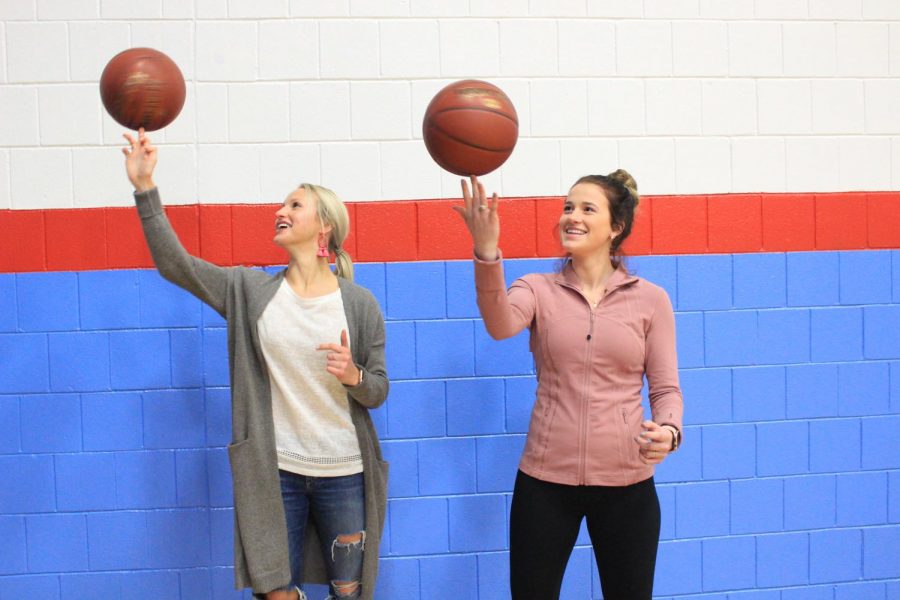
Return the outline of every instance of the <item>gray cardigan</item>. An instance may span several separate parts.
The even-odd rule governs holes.
[[[285,516],[279,481],[269,379],[257,332],[257,321],[284,278],[284,269],[273,277],[260,270],[241,267],[222,268],[188,254],[177,238],[163,210],[157,188],[134,194],[137,207],[151,255],[161,275],[206,303],[227,319],[232,409],[232,442],[228,448],[232,474],[235,511],[234,538],[235,588],[252,587],[255,593],[264,593],[288,584],[291,578]],[[362,384],[348,388],[349,405],[362,456],[365,485],[366,536],[362,580],[362,598],[372,600],[378,567],[379,547],[385,516],[387,488],[387,469],[368,410],[380,406],[386,399],[388,388],[384,354],[386,328],[377,302],[368,290],[339,277],[354,363],[365,372]],[[328,580],[315,528],[310,521],[306,530],[304,582],[324,583]]]

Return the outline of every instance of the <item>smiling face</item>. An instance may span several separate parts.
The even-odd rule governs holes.
[[[300,245],[310,245],[314,250],[319,236],[323,231],[326,235],[332,230],[330,226],[323,226],[318,214],[317,205],[317,197],[303,188],[299,188],[289,193],[282,206],[276,211],[274,243],[285,248]]]
[[[609,250],[613,232],[617,233],[622,229],[612,225],[608,199],[602,187],[592,183],[580,183],[571,188],[565,202],[559,221],[559,230],[561,242],[564,250],[574,256],[586,256],[595,253]]]

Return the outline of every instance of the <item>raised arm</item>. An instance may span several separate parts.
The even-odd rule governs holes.
[[[128,133],[123,134],[129,145],[124,149],[126,173],[135,190],[134,197],[146,240],[156,267],[164,278],[191,293],[224,316],[229,276],[229,270],[190,255],[184,248],[174,231],[164,211],[159,194],[153,179],[158,153],[145,132],[141,128],[136,139]]]
[[[487,331],[495,339],[504,339],[514,336],[530,325],[534,317],[535,305],[534,295],[529,285],[522,279],[515,281],[507,293],[503,272],[501,256],[498,246],[500,231],[497,194],[495,193],[488,199],[482,184],[473,176],[471,180],[471,190],[466,180],[461,181],[464,205],[452,207],[463,219],[472,238],[475,261],[475,280],[478,306]]]

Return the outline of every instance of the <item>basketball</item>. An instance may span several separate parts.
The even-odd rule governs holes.
[[[173,121],[181,111],[185,100],[185,84],[183,76],[177,65],[164,53],[148,48],[132,48],[119,53],[110,60],[103,71],[100,80],[100,94],[105,109],[116,122],[132,130],[142,127],[148,131],[161,129]]]
[[[462,176],[483,175],[500,167],[512,153],[518,138],[518,118],[513,104],[504,92],[492,84],[477,80],[462,80],[448,85],[438,92],[427,107],[423,122],[423,137],[428,152],[438,165],[449,172]]]

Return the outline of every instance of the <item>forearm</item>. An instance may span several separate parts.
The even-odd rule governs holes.
[[[658,299],[658,305],[651,322],[646,341],[646,359],[645,368],[649,389],[649,400],[654,422],[661,424],[667,423],[674,426],[681,432],[683,412],[683,397],[679,382],[674,313],[667,295],[662,294]]]
[[[135,193],[135,199],[145,238],[156,266],[163,277],[181,287],[190,287],[193,283],[190,274],[190,256],[179,240],[166,215],[157,188],[152,188],[146,191]]]
[[[369,409],[375,409],[382,405],[386,399],[389,386],[389,382],[385,373],[377,371],[373,372],[357,365],[362,373],[362,382],[354,386],[348,386],[348,392],[355,401]]]
[[[227,279],[226,270],[190,255],[183,246],[167,217],[158,192],[155,187],[134,195],[145,238],[155,265],[162,276],[169,281],[193,294],[223,315],[225,308],[225,292],[227,288]]]
[[[502,263],[498,256],[498,260],[492,261],[475,260],[475,282],[477,298],[477,304],[486,329],[491,337],[497,340],[509,338],[521,332],[531,321],[531,315],[527,313],[527,302],[524,307],[512,302],[510,297],[512,293],[521,294],[524,301],[531,293],[523,283],[520,290],[517,285],[510,292],[506,291]]]
[[[386,400],[389,386],[388,376],[386,366],[386,332],[383,318],[376,300],[369,294],[369,300],[364,315],[356,325],[362,333],[362,342],[359,350],[366,349],[355,353],[355,367],[360,370],[362,379],[359,383],[348,387],[348,392],[352,398],[365,407],[372,409],[379,407]]]
[[[683,401],[680,391],[673,391],[667,393],[656,399],[651,401],[651,409],[653,421],[661,425],[666,424],[671,425],[680,431],[683,431]]]

